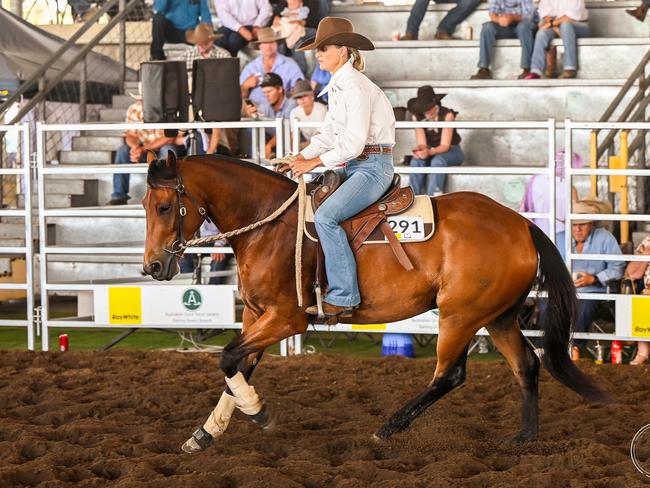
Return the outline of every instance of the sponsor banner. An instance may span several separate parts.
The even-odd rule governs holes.
[[[131,326],[135,325],[181,327],[210,327],[235,323],[235,303],[234,294],[237,287],[230,285],[204,285],[192,286],[167,285],[163,286],[98,286],[94,293],[95,323],[102,324]]]
[[[650,338],[650,296],[635,296],[631,298],[631,321],[632,335],[633,337]]]

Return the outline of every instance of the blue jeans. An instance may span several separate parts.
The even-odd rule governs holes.
[[[587,37],[591,34],[587,22],[576,22],[572,21],[561,24],[559,28],[564,48],[564,64],[563,68],[566,70],[577,70],[578,66],[577,53],[577,38],[582,37]],[[535,40],[532,59],[531,72],[541,75],[545,69],[546,61],[545,55],[550,46],[552,40],[556,38],[557,34],[551,29],[538,30]]]
[[[126,173],[115,173],[113,176],[113,192],[111,196],[112,199],[130,199],[128,194],[130,181],[130,174]],[[171,151],[175,153],[177,157],[181,157],[185,155],[185,147],[172,144],[161,146],[158,152],[158,157],[162,159],[167,157],[167,152]],[[130,146],[124,144],[117,150],[113,164],[127,164],[131,163],[130,158]],[[146,153],[145,151],[138,162],[142,163],[146,162]]]
[[[394,173],[392,154],[369,154],[367,161],[356,159],[348,162],[345,168],[338,170],[345,181],[315,212],[314,219],[316,229],[325,257],[325,265],[328,282],[328,291],[324,300],[333,305],[349,307],[358,305],[360,300],[355,259],[346,235],[339,224],[345,220],[361,211],[379,199],[389,187]]]
[[[413,174],[409,174],[409,179],[410,185],[416,195],[432,195],[435,193],[444,191],[444,187],[446,179],[446,174]],[[456,145],[451,147],[449,151],[424,159],[420,159],[412,158],[410,164],[411,167],[443,167],[461,165],[464,161],[464,155],[460,146]]]
[[[442,20],[438,26],[438,31],[443,31],[451,35],[459,24],[465,20],[480,4],[480,0],[436,0],[435,3],[454,3],[458,5],[450,10],[446,16]],[[412,34],[416,39],[418,36],[419,28],[424,18],[429,4],[431,0],[416,0],[411,10],[407,23],[406,32]]]
[[[497,39],[510,39],[519,38],[522,47],[521,56],[521,69],[530,69],[534,43],[534,34],[537,27],[535,23],[528,21],[521,21],[503,28],[494,22],[487,22],[482,25],[480,40],[480,57],[478,65],[479,68],[489,68],[494,57],[494,52]]]

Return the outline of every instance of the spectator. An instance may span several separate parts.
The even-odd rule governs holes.
[[[605,261],[583,260],[576,259],[572,261],[572,270],[575,285],[579,293],[605,293],[607,289],[607,283],[611,280],[619,280],[623,277],[625,262],[621,261]],[[572,253],[579,254],[607,254],[618,255],[622,254],[619,246],[614,236],[607,229],[594,227],[592,220],[572,220]],[[579,300],[578,315],[574,328],[575,332],[587,332],[597,310],[602,302],[597,300]],[[573,213],[580,214],[592,214],[599,213],[598,207],[589,202],[579,201],[573,204]],[[562,240],[559,249],[563,249]]]
[[[287,98],[282,78],[275,73],[267,73],[264,77],[261,84],[265,100],[257,105],[247,105],[247,116],[254,117],[257,115],[270,119],[282,118],[289,119],[291,112],[296,106],[295,99]],[[267,159],[271,158],[276,145],[276,135],[274,129],[269,128],[266,130],[268,139],[265,148],[265,156]]]
[[[541,174],[533,176],[528,183],[523,201],[520,210],[523,212],[544,213],[548,213],[550,205],[549,196],[549,179],[547,175]],[[562,148],[555,156],[556,168],[555,178],[556,182],[555,209],[556,219],[555,223],[556,241],[557,245],[562,245],[565,227],[566,203],[566,197],[563,184],[565,176],[564,166],[565,152]],[[548,219],[544,218],[533,218],[532,221],[542,230],[548,235],[550,229]],[[573,168],[580,168],[584,165],[580,154],[574,153],[572,159],[572,164]],[[572,201],[578,201],[578,196],[576,189],[572,185]]]
[[[525,79],[539,79],[544,72],[546,63],[546,52],[551,46],[552,40],[559,36],[562,40],[565,52],[564,57],[564,71],[558,78],[576,78],[578,65],[577,52],[577,38],[590,36],[590,30],[587,23],[588,17],[588,12],[585,6],[585,0],[539,0],[539,15],[541,19],[534,43],[531,71]]]
[[[642,22],[644,21],[647,13],[650,8],[650,0],[642,0],[641,4],[636,9],[626,10],[627,13]],[[643,343],[646,344],[648,343]]]
[[[222,37],[221,34],[214,34],[211,25],[201,23],[192,31],[188,32],[186,37],[188,42],[193,45],[186,50],[184,54],[187,70],[191,72],[194,60],[206,59],[229,58],[231,57],[230,53],[226,50],[214,44],[214,40]]]
[[[280,76],[284,83],[284,92],[289,93],[297,81],[305,78],[297,63],[291,58],[278,53],[278,41],[283,38],[276,35],[270,27],[259,30],[258,40],[253,44],[260,49],[261,55],[256,58],[246,65],[240,75],[240,82],[243,99],[249,98],[256,104],[264,103],[265,97],[260,84],[263,76],[267,73],[272,72]]]
[[[479,71],[470,79],[491,79],[492,75],[489,68],[494,57],[495,44],[497,39],[510,39],[519,38],[522,47],[521,60],[522,73],[517,78],[522,79],[530,73],[531,60],[534,43],[534,34],[536,29],[537,13],[532,0],[489,0],[488,8],[490,20],[482,25],[480,43],[480,57],[478,65]]]
[[[453,39],[452,35],[458,25],[466,19],[478,6],[481,0],[433,0],[437,3],[452,3],[457,4],[456,7],[452,8],[439,24],[434,39],[439,40],[449,40]],[[430,0],[415,0],[407,22],[406,32],[401,38],[401,40],[418,40],[419,28],[425,16]]]
[[[327,91],[324,90],[328,85],[332,75],[328,71],[322,70],[317,63],[311,75],[310,84],[313,90],[317,95],[318,98],[322,99],[324,103],[328,103],[328,96]]]
[[[68,4],[70,5],[73,18],[74,22],[85,22],[98,10],[92,8],[92,2],[88,0],[68,0]]]
[[[113,164],[146,163],[146,155],[148,150],[158,152],[158,158],[166,158],[168,151],[174,152],[177,157],[184,156],[186,152],[185,147],[182,143],[183,136],[173,137],[166,137],[163,130],[144,129],[126,130],[125,135],[125,144],[118,148]],[[128,196],[130,177],[129,173],[114,173],[113,178],[113,191],[109,205],[126,205],[130,197]],[[139,96],[133,104],[128,107],[126,118],[127,123],[144,123],[142,98]]]
[[[211,255],[210,272],[225,271],[230,263],[234,261],[234,254],[214,253]],[[192,254],[184,254],[179,261],[180,273],[193,273],[195,269],[195,265],[200,262],[200,255]],[[209,220],[206,220],[200,228],[199,233],[201,237],[219,234],[219,229]],[[227,284],[228,276],[215,276],[208,279],[208,284]],[[228,242],[225,239],[214,242],[213,247],[224,247],[228,246]]]
[[[641,261],[639,262],[632,262],[628,263],[625,274],[625,279],[631,280],[634,294],[639,290],[635,289],[637,281],[639,284],[640,293],[644,295],[650,295],[650,261]],[[646,363],[650,355],[650,342],[643,341],[639,341],[637,351],[635,358],[631,360],[630,365],[640,365]],[[635,254],[640,255],[650,256],[650,234],[643,239],[639,246],[635,249]]]
[[[152,24],[152,40],[150,54],[152,60],[166,60],[163,48],[165,42],[176,43],[187,43],[186,32],[194,29],[200,22],[212,26],[211,14],[208,7],[207,0],[154,0],[153,10],[154,12]]]
[[[307,26],[307,21],[309,17],[310,8],[304,5],[302,0],[282,0],[275,6],[273,16],[273,30],[285,39],[285,44],[279,46],[282,53],[292,57],[298,64],[303,73],[307,73],[308,68],[304,52],[296,50],[295,47],[300,44],[306,39],[314,36],[316,31],[314,27]]]
[[[224,36],[218,41],[218,45],[228,50],[233,57],[250,42],[259,36],[259,30],[268,25],[272,15],[272,10],[268,0],[214,0],[215,8],[218,16],[222,23],[222,27],[217,31]]]
[[[327,111],[327,107],[321,103],[315,102],[314,93],[309,82],[305,80],[299,80],[295,85],[292,97],[298,105],[291,111],[290,116],[291,120],[295,119],[301,122],[320,122],[324,121]],[[300,128],[301,141],[299,146],[301,150],[308,145],[312,137],[315,133],[319,132],[319,128],[305,127]]]
[[[460,146],[461,138],[455,128],[431,129],[416,128],[416,135],[417,146],[413,151],[413,157],[410,164],[413,167],[443,167],[459,165],[464,162],[464,156]],[[431,86],[427,85],[418,88],[416,98],[410,99],[407,103],[408,110],[413,114],[415,120],[454,122],[457,113],[453,110],[442,106],[441,101],[447,94],[436,94]],[[409,174],[409,181],[416,194],[438,195],[443,192],[446,179],[446,174],[430,174],[426,185],[427,175],[423,174]]]

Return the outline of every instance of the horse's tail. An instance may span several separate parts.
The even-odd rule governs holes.
[[[530,228],[531,236],[539,255],[539,260],[541,289],[548,293],[548,305],[541,326],[544,333],[543,344],[543,362],[547,369],[554,378],[590,401],[595,402],[608,402],[608,395],[602,390],[574,364],[569,355],[568,349],[570,337],[571,326],[575,321],[577,306],[577,300],[575,288],[570,274],[559,251],[553,243],[540,228],[531,223]]]

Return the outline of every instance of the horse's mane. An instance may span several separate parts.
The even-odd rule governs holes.
[[[252,177],[264,175],[284,184],[288,183],[296,184],[291,179],[279,173],[270,170],[260,165],[244,160],[238,158],[220,155],[202,155],[186,157],[178,160],[177,164],[207,163],[216,166],[224,163],[229,165],[234,163],[247,169],[255,173]],[[168,167],[166,159],[160,159],[150,163],[148,168],[147,179],[148,186],[152,188],[159,188],[166,185],[162,183],[177,179],[177,167]]]

